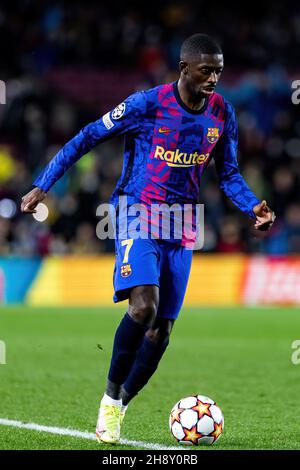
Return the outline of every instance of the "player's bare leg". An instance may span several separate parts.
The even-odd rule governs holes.
[[[136,358],[138,352],[144,341],[145,334],[153,323],[156,315],[159,299],[159,290],[157,286],[152,285],[133,287],[129,297],[129,306],[128,311],[122,320],[116,332],[115,337],[110,368],[108,378],[106,391],[101,402],[96,430],[96,436],[99,441],[113,444],[118,442],[120,437],[120,425],[123,420],[126,409],[126,406],[122,408],[121,387],[129,375]]]

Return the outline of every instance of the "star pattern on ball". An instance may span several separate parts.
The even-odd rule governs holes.
[[[214,441],[218,439],[218,438],[222,433],[222,423],[219,424],[215,423],[214,424],[214,431],[209,435],[214,438]]]
[[[185,437],[181,440],[191,442],[197,445],[200,438],[203,437],[201,433],[198,432],[196,426],[195,426],[190,429],[183,428],[184,434],[185,432]]]
[[[184,410],[185,409],[178,408],[176,407],[171,413],[171,423],[172,425],[175,421],[176,422],[180,423],[180,415]]]
[[[204,403],[198,399],[197,400],[197,404],[191,409],[197,411],[198,415],[198,419],[200,419],[205,415],[212,417],[211,413],[209,407],[210,409],[211,404],[207,403],[209,404]]]

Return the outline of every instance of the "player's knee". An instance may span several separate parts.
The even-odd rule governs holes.
[[[168,342],[172,329],[174,322],[175,321],[170,320],[166,320],[160,319],[163,321],[159,321],[157,318],[157,322],[148,330],[146,334],[149,340],[156,344],[162,344]]]
[[[158,286],[148,285],[150,286],[138,286],[132,289],[130,293],[129,299],[129,303],[128,312],[131,317],[134,320],[139,323],[150,327],[154,322],[156,317],[159,300],[159,291]]]
[[[136,304],[130,306],[129,313],[132,319],[141,324],[150,326],[154,321],[156,315],[157,309],[157,307],[154,301],[141,301]]]

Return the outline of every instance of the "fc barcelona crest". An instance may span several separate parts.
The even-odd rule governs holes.
[[[219,137],[219,128],[208,128],[207,134],[206,138],[207,137],[208,142],[212,144],[216,142]]]
[[[130,264],[126,264],[121,266],[121,276],[124,278],[130,276],[132,273],[131,265]]]

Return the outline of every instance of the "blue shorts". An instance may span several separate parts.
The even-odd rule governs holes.
[[[129,298],[129,291],[134,287],[144,285],[157,285],[159,288],[159,303],[157,316],[174,320],[178,317],[184,298],[190,272],[193,251],[177,244],[161,240],[148,238],[146,239],[138,238],[125,240],[116,239],[116,260],[114,272],[114,302],[118,302]]]

